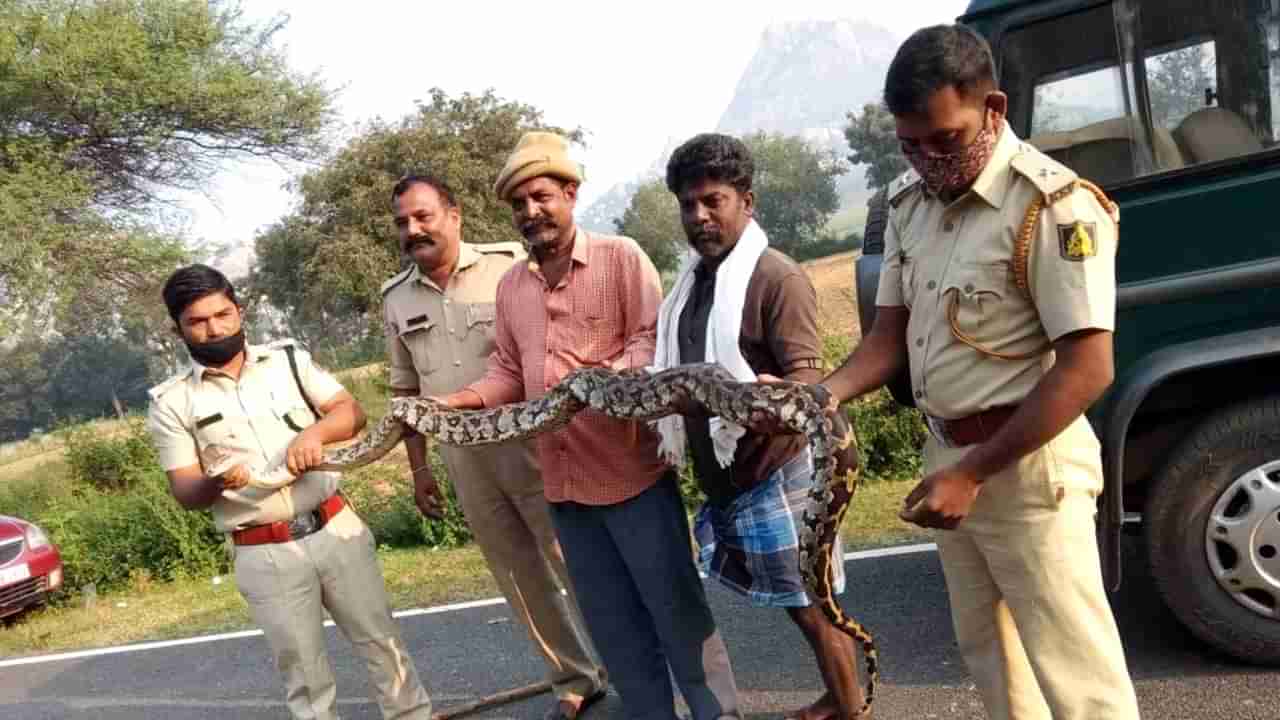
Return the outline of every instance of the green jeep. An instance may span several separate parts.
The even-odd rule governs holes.
[[[1167,605],[1191,632],[1232,657],[1280,665],[1280,144],[1280,0],[973,0],[960,21],[980,31],[992,44],[1002,87],[1010,96],[1009,122],[1021,137],[1101,186],[1121,207],[1114,386],[1088,413],[1102,443],[1106,485],[1101,501],[1099,527],[1105,580],[1112,591],[1119,587],[1122,527],[1142,528],[1150,570]],[[874,200],[856,276],[862,327],[871,327],[886,213],[883,193]],[[898,378],[890,388],[900,403],[912,404],[906,378]]]

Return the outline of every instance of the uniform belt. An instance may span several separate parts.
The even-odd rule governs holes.
[[[288,542],[302,538],[323,528],[331,518],[338,514],[346,506],[341,494],[334,494],[324,501],[313,511],[299,515],[287,521],[279,521],[253,526],[232,532],[232,538],[235,545],[255,545]]]
[[[977,444],[984,442],[994,435],[1000,428],[1016,412],[1017,406],[1000,406],[963,418],[950,420],[926,416],[926,422],[935,438],[945,446],[954,448]]]

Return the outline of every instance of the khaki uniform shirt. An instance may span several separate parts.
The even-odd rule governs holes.
[[[934,418],[959,419],[993,407],[1019,404],[1053,363],[1052,351],[1021,360],[996,359],[956,339],[949,315],[951,302],[957,302],[956,322],[962,333],[987,350],[1007,354],[1033,353],[1066,334],[1084,329],[1114,330],[1117,222],[1086,188],[1070,189],[1077,175],[1018,138],[1006,123],[990,161],[969,192],[948,204],[928,193],[913,170],[890,186],[891,213],[885,236],[884,258],[876,302],[880,306],[906,306],[910,311],[907,338],[911,379],[917,407]],[[1030,298],[1016,286],[1013,265],[1015,242],[1029,207],[1038,196],[1047,200],[1033,233],[1027,272]]]
[[[399,390],[415,390],[424,396],[449,394],[484,376],[488,355],[494,350],[496,288],[499,281],[509,268],[527,256],[520,242],[507,242],[475,245],[462,242],[457,267],[446,288],[440,288],[415,265],[383,283],[384,325],[390,369],[391,388]]]
[[[239,380],[193,362],[192,369],[151,389],[147,425],[165,471],[201,464],[200,451],[212,443],[227,449],[237,462],[248,464],[254,474],[264,475],[284,464],[286,449],[300,430],[316,422],[293,376],[284,347],[294,341],[284,340],[265,346],[246,345],[246,359]],[[224,491],[211,507],[216,528],[221,532],[282,520],[312,511],[339,489],[339,474],[330,472],[306,472],[288,486],[274,490],[250,487]],[[295,356],[301,385],[311,403],[320,408],[344,388],[330,373],[314,365],[309,354],[295,345]]]
[[[414,265],[383,284],[384,325],[390,368],[390,382],[393,389],[415,391],[420,395],[447,395],[484,376],[488,359],[495,347],[496,294],[499,281],[509,268],[528,257],[523,245],[515,241],[489,244],[461,244],[458,265],[446,288],[442,289]],[[540,491],[541,480],[531,442],[517,441],[475,448],[440,445],[438,449],[452,483],[483,483],[500,488],[517,488],[533,482]]]

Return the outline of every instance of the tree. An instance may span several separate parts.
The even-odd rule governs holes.
[[[95,335],[77,335],[47,346],[44,353],[45,366],[48,371],[48,404],[60,418],[83,417],[98,417],[113,413],[120,417],[128,410],[140,410],[146,407],[146,391],[151,386],[148,356],[144,348],[126,338]]]
[[[27,330],[0,352],[0,441],[24,437],[37,427],[49,428],[62,420],[118,415],[145,407],[147,389],[150,385],[149,353],[135,338],[106,336],[90,333],[67,336],[41,337]]]
[[[308,261],[319,251],[322,239],[314,227],[296,214],[280,219],[256,238],[256,262],[244,291],[247,323],[251,332],[273,326],[286,335],[302,342],[314,353],[322,353],[316,361],[333,366],[332,358],[323,356],[323,352],[350,345],[351,339],[363,337],[369,330],[361,311],[349,297],[314,291],[311,285],[312,277],[303,271]]]
[[[273,306],[289,311],[301,310],[315,333],[323,333],[324,323],[364,316],[371,332],[380,327],[381,283],[404,267],[391,214],[391,190],[399,178],[409,173],[431,173],[449,183],[463,212],[463,239],[476,243],[519,240],[511,220],[511,209],[494,195],[491,185],[523,132],[537,129],[558,131],[580,145],[584,133],[579,129],[569,131],[545,124],[540,111],[526,104],[500,99],[490,90],[481,95],[465,94],[452,98],[436,87],[429,92],[431,100],[398,122],[374,121],[323,166],[302,176],[295,184],[302,197],[297,211],[255,239],[260,260],[254,274],[254,286]]]
[[[844,130],[846,141],[853,152],[847,157],[853,164],[864,164],[868,187],[873,190],[886,187],[896,178],[906,171],[909,166],[902,154],[896,132],[894,119],[884,102],[866,104],[861,113],[848,112],[849,123]]]
[[[1148,89],[1150,95],[1153,123],[1171,130],[1190,114],[1206,105],[1205,91],[1216,86],[1215,73],[1215,62],[1212,53],[1206,53],[1206,48],[1213,48],[1210,43],[1192,45],[1147,59]]]
[[[837,155],[814,148],[801,137],[760,132],[742,138],[751,151],[755,164],[754,193],[756,200],[756,220],[769,237],[771,245],[792,256],[801,254],[803,247],[819,240],[820,231],[839,207],[840,198],[836,186],[836,179],[847,170]]]
[[[49,381],[49,373],[43,362],[44,343],[35,334],[24,332],[0,350],[0,441],[16,440],[26,436],[36,427],[50,428],[55,416],[46,400]]]
[[[675,197],[666,187],[664,180],[654,179],[644,184],[636,191],[622,217],[615,219],[614,223],[618,233],[633,238],[649,256],[660,273],[669,274],[677,270],[681,256],[688,247],[685,234],[681,224],[679,206]]]
[[[245,156],[305,160],[323,151],[324,131],[332,115],[332,94],[314,77],[294,73],[272,41],[285,22],[258,27],[246,23],[238,7],[214,0],[23,0],[0,4],[0,281],[9,302],[8,322],[25,313],[61,315],[86,292],[116,304],[153,291],[164,274],[191,255],[179,236],[155,222],[155,212],[166,205],[164,194],[171,189],[200,190],[224,161]]]

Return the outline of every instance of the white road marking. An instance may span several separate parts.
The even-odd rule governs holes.
[[[148,642],[19,658],[0,661],[0,669],[4,668],[88,658],[131,652],[177,647],[189,645],[262,636],[262,630],[257,629],[171,640]],[[505,598],[495,597],[486,599],[422,608],[408,609],[392,613],[395,618],[402,618],[438,614],[483,607],[506,604]],[[845,562],[937,551],[936,543],[923,543],[850,552],[844,555]],[[325,626],[333,626],[333,620],[326,620]]]
[[[92,696],[59,696],[49,698],[53,702],[81,711],[98,710],[109,708],[174,708],[235,709],[248,710],[278,708],[284,711],[286,704],[277,698],[243,699],[196,699],[161,696],[118,696],[114,697]],[[376,707],[374,700],[357,698],[336,698],[335,705],[349,707]],[[433,703],[451,703],[474,699],[474,696],[434,693],[430,696]]]

